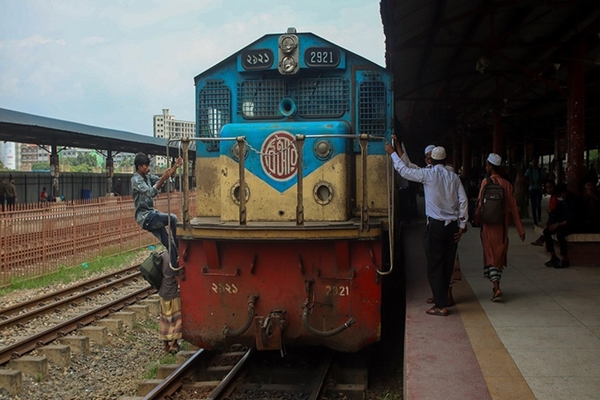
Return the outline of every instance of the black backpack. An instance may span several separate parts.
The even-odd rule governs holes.
[[[163,258],[162,253],[156,252],[158,251],[153,251],[147,259],[139,266],[139,270],[142,276],[154,289],[159,290],[161,286],[163,278],[162,267],[163,262]]]
[[[501,185],[497,184],[488,177],[487,182],[483,189],[482,196],[482,200],[481,223],[490,224],[504,224],[505,220],[504,201],[504,191]]]

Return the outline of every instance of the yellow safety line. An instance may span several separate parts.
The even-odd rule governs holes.
[[[457,301],[456,305],[469,338],[491,396],[495,400],[517,399],[521,400],[536,399],[523,376],[497,334],[467,281],[463,275],[462,281],[453,284],[453,296]]]

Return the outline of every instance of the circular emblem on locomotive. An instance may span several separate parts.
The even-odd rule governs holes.
[[[297,172],[298,166],[298,155],[294,138],[289,132],[283,131],[276,131],[268,136],[262,145],[260,158],[262,167],[266,174],[275,180],[280,181],[286,181],[293,177]]]

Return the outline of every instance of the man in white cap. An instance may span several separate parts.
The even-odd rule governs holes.
[[[468,198],[458,176],[444,167],[446,156],[446,150],[442,147],[435,147],[431,153],[432,168],[409,168],[402,160],[403,151],[400,147],[395,150],[391,145],[386,144],[386,152],[391,155],[394,167],[403,178],[423,184],[425,195],[425,210],[428,226],[424,242],[425,251],[427,259],[427,276],[433,295],[435,305],[425,312],[429,315],[447,316],[449,304],[447,295],[455,261],[458,242],[465,231],[468,218]]]
[[[481,227],[480,235],[483,249],[484,267],[484,277],[489,279],[492,283],[493,287],[493,294],[491,300],[494,302],[501,301],[502,291],[500,288],[500,282],[503,270],[507,264],[507,254],[509,241],[508,236],[509,215],[512,215],[515,226],[522,241],[525,241],[525,232],[520,217],[512,185],[498,174],[503,159],[497,153],[490,153],[486,162],[486,171],[489,177],[482,182],[477,202],[478,206],[475,212],[475,223]],[[499,184],[502,188],[504,201],[503,208],[503,221],[499,223],[482,223],[482,215],[484,195],[484,188],[491,183]]]
[[[425,152],[424,157],[425,155],[426,168],[431,167],[431,154],[432,150],[437,146],[434,145],[429,145],[425,148]]]
[[[392,135],[392,140],[393,138],[396,148],[396,152],[402,156],[400,156],[405,165],[410,168],[421,168],[421,167],[411,162],[405,150],[403,145],[397,139],[395,135]],[[432,151],[436,146],[431,144],[426,147],[424,151],[424,159],[426,164],[424,168],[431,168],[432,166],[431,155]],[[450,171],[455,172],[453,167],[447,164],[443,166]]]
[[[404,148],[397,139],[395,135],[391,135],[396,147],[396,152],[399,154],[401,159],[408,168],[422,168],[411,162]],[[447,299],[448,297],[448,306],[452,306],[455,304],[452,292],[452,283],[456,280],[460,280],[460,264],[457,257],[457,261],[455,264],[454,272],[448,290]],[[424,153],[426,166],[423,168],[433,168],[431,154],[436,145],[429,145],[425,147]],[[433,304],[435,300],[433,295],[425,301],[429,304]],[[445,164],[444,167],[451,172],[455,172],[452,166]],[[416,209],[416,197],[414,208]]]

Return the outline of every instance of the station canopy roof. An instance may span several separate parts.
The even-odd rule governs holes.
[[[55,145],[61,147],[70,147],[101,150],[109,150],[115,153],[121,152],[130,153],[142,152],[148,155],[166,155],[166,139],[112,129],[98,127],[40,116],[0,108],[0,140],[21,143],[28,143],[47,146]],[[169,156],[176,157],[178,153],[178,147],[173,142],[169,148]],[[190,157],[195,158],[194,152],[190,151]]]
[[[386,38],[386,65],[394,74],[395,114],[400,126],[399,133],[410,148],[422,150],[429,143],[449,145],[453,132],[467,129],[470,147],[491,151],[494,114],[501,116],[500,123],[505,143],[509,143],[522,153],[524,146],[531,146],[536,154],[553,154],[556,133],[567,128],[567,102],[569,94],[568,70],[575,62],[582,62],[584,68],[586,143],[588,149],[598,148],[600,141],[600,0],[381,0],[381,12]]]

